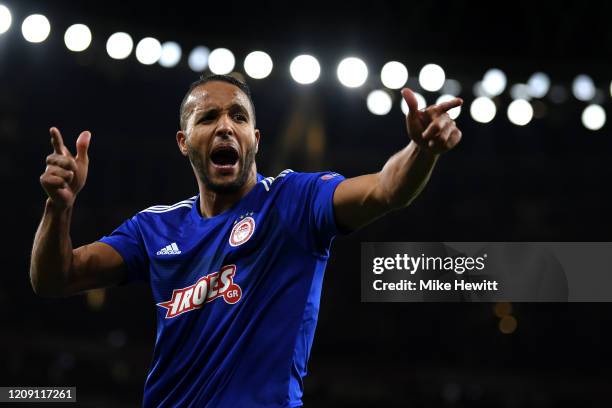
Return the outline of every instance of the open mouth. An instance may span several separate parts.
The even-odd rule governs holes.
[[[214,148],[210,156],[211,163],[218,167],[228,168],[232,167],[238,163],[239,157],[238,151],[234,147],[230,145],[217,146],[219,147]]]

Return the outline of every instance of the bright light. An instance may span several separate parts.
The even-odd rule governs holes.
[[[541,72],[535,72],[529,79],[527,83],[529,90],[529,94],[533,97],[537,98],[541,98],[545,96],[548,92],[550,88],[550,78],[545,73]]]
[[[350,88],[354,88],[362,86],[368,78],[368,70],[366,65],[360,58],[350,57],[342,60],[338,66],[337,71],[337,75],[340,82],[345,86]]]
[[[38,14],[34,14],[25,18],[22,24],[21,30],[24,37],[28,42],[35,43],[39,43],[44,41],[48,36],[50,32],[50,24],[48,20],[45,16]]]
[[[244,68],[246,73],[251,77],[255,79],[262,79],[267,77],[271,72],[273,67],[273,63],[271,57],[267,53],[260,51],[254,51],[247,55],[244,61]]]
[[[391,61],[386,63],[383,67],[381,71],[381,80],[384,86],[391,89],[398,89],[402,88],[405,84],[408,78],[408,71],[406,67],[400,62],[395,61]]]
[[[425,108],[427,104],[425,98],[420,94],[416,92],[413,92],[417,101],[417,106],[418,110],[424,109]],[[401,109],[404,114],[404,115],[408,115],[409,111],[409,108],[404,98],[402,96],[402,100],[400,105]]]
[[[136,57],[139,62],[145,65],[151,65],[155,63],[160,59],[162,52],[162,48],[160,43],[157,39],[150,37],[146,37],[139,41],[136,47]]]
[[[461,106],[457,106],[457,107],[451,109],[447,111],[447,112],[452,120],[456,119],[459,115],[461,111]],[[436,101],[436,105],[455,99],[455,96],[448,94],[444,94],[439,97]]]
[[[483,123],[489,123],[495,117],[496,113],[496,107],[494,103],[490,98],[486,97],[477,97],[472,103],[470,107],[470,113],[473,119],[478,122]]]
[[[315,57],[308,55],[300,55],[292,60],[290,67],[290,73],[293,79],[300,84],[310,84],[314,82],[319,78],[320,72],[320,65]]]
[[[591,104],[584,109],[581,119],[583,124],[587,129],[595,131],[601,129],[605,125],[606,121],[606,114],[604,109],[600,106],[595,104]]]
[[[421,70],[419,74],[419,82],[422,88],[428,91],[433,92],[438,91],[444,85],[445,81],[445,73],[443,69],[439,65],[433,64],[426,64]]]
[[[212,73],[221,75],[228,74],[234,69],[235,63],[235,58],[233,54],[230,50],[223,48],[217,48],[210,53],[208,63],[210,69]]]
[[[509,120],[514,124],[519,126],[523,126],[529,123],[533,117],[533,109],[531,105],[528,101],[521,99],[514,100],[508,107],[507,113]]]
[[[392,106],[392,102],[391,98],[387,92],[383,90],[374,90],[368,95],[367,100],[367,106],[370,112],[376,115],[384,115],[388,114]]]
[[[124,32],[118,32],[111,35],[108,39],[106,45],[106,49],[108,54],[111,58],[119,60],[124,59],[128,57],[132,51],[133,47],[133,41],[130,35]]]
[[[494,68],[488,70],[485,74],[482,81],[482,87],[485,93],[489,96],[495,96],[499,95],[503,92],[506,87],[507,81],[506,75],[500,69]]]
[[[64,41],[68,49],[75,52],[79,52],[83,51],[88,48],[91,42],[92,37],[90,29],[86,25],[80,24],[74,24],[67,29],[64,36]]]
[[[208,48],[204,46],[196,46],[190,53],[188,60],[188,64],[191,69],[195,72],[201,72],[205,70],[208,65],[208,63],[210,52]]]
[[[612,98],[612,82],[611,80],[610,87],[610,95]]]
[[[182,51],[180,46],[177,42],[169,41],[165,42],[161,45],[161,55],[158,61],[160,65],[166,68],[170,68],[176,66],[179,62],[182,55]]]
[[[519,83],[520,84],[515,84],[511,87],[510,92],[511,97],[515,100],[518,99],[530,100],[532,96],[531,93],[530,88],[529,86],[525,84]]]
[[[452,79],[446,79],[444,84],[441,89],[441,93],[454,96],[458,96],[461,92],[462,88],[460,83],[456,80]]]
[[[584,101],[588,101],[592,99],[595,95],[595,87],[592,79],[587,75],[581,74],[576,77],[573,82],[572,86],[572,90],[575,97],[579,100]]]
[[[12,22],[12,17],[10,11],[6,6],[2,5],[0,5],[0,34],[2,34],[7,31],[10,27]]]

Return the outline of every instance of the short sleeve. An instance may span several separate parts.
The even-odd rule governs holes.
[[[329,248],[333,239],[339,232],[335,218],[333,203],[333,198],[336,187],[345,179],[340,174],[331,172],[323,172],[319,173],[291,173],[287,175],[284,184],[282,200],[280,210],[290,231],[294,233],[303,246],[319,255],[328,256]]]
[[[127,279],[125,283],[136,281],[147,281],[147,267],[148,261],[146,255],[144,244],[138,222],[137,215],[127,220],[109,235],[102,237],[99,241],[111,246],[121,255],[126,265],[128,274]]]

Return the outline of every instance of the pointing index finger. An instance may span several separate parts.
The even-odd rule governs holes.
[[[66,155],[66,151],[60,131],[55,127],[51,127],[50,129],[51,139],[51,143],[53,147],[55,153],[61,155]]]
[[[444,102],[443,102],[431,108],[438,114],[442,114],[448,111],[449,110],[462,105],[464,101],[460,98],[455,98],[448,101]]]

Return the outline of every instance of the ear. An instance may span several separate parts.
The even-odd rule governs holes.
[[[180,151],[183,156],[187,156],[188,152],[186,144],[187,137],[184,131],[180,130],[179,130],[176,135],[176,140]]]
[[[260,139],[260,133],[259,129],[255,129],[256,147],[255,151],[257,154],[258,150],[258,147]]]

